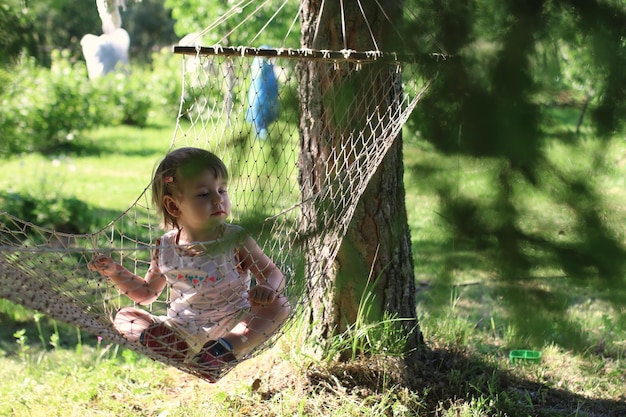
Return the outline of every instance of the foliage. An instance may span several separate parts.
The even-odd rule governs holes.
[[[151,63],[152,70],[147,78],[153,97],[153,106],[164,114],[178,114],[181,97],[181,92],[183,91],[181,72],[181,60],[184,59],[182,55],[174,55],[170,48],[164,48],[159,51],[152,53]],[[188,101],[193,102],[193,100]]]
[[[38,151],[45,152],[73,141],[80,131],[95,126],[93,114],[90,113],[98,109],[90,103],[89,85],[84,68],[70,65],[59,55],[51,70],[38,66],[33,58],[24,57],[20,63],[14,67],[12,77],[4,88],[0,97],[0,126],[4,140],[1,146],[0,153],[6,155],[17,152],[30,151]]]
[[[299,47],[300,32],[297,20],[294,27],[289,30],[298,13],[298,2],[285,2],[281,0],[274,0],[262,2],[251,2],[237,9],[233,8],[233,2],[226,0],[213,0],[209,2],[200,0],[166,0],[164,5],[172,10],[172,16],[176,19],[175,28],[177,34],[181,37],[194,32],[200,32],[208,28],[212,29],[203,35],[203,44],[210,45],[218,43],[224,46],[236,46],[241,45],[257,47],[268,45],[275,47],[283,46],[295,48]],[[271,21],[270,30],[264,26]],[[289,34],[288,40],[284,38]]]
[[[442,63],[427,59],[423,62],[425,71],[438,71],[440,77],[425,103],[430,106],[428,118],[417,122],[421,132],[442,150],[470,153],[479,156],[502,156],[523,164],[532,164],[539,156],[516,151],[522,146],[515,141],[522,141],[529,151],[538,147],[541,133],[536,129],[540,116],[538,104],[532,100],[539,89],[579,89],[585,84],[587,90],[595,92],[599,100],[594,109],[594,127],[602,134],[613,132],[623,125],[624,105],[624,77],[622,69],[626,60],[623,31],[626,13],[618,2],[553,0],[521,6],[515,1],[494,4],[481,0],[469,2],[457,1],[440,2],[420,1],[420,20],[429,23],[419,28],[421,36],[414,38],[425,42],[409,44],[407,48],[422,53],[442,52],[450,55],[450,60]],[[545,79],[545,74],[551,74],[553,79]],[[419,29],[411,25],[406,30]]]
[[[165,8],[163,0],[142,0],[138,1],[126,1],[126,10],[121,10],[122,22],[122,27],[127,30],[131,39],[129,54],[132,64],[150,63],[153,52],[165,47],[168,47],[178,41],[173,29],[175,21],[171,18],[171,12]]]
[[[80,41],[87,34],[102,35],[102,23],[98,14],[95,0],[74,1],[70,0],[54,0],[50,1],[36,0],[7,0],[7,4],[0,7],[0,34],[7,34],[0,37],[0,52],[3,46],[9,49],[13,56],[22,49],[28,49],[29,55],[35,57],[40,64],[48,67],[51,61],[50,52],[57,49],[68,50],[72,59],[77,60],[83,59]],[[122,27],[127,30],[131,38],[130,57],[134,63],[144,63],[148,61],[153,50],[175,43],[176,37],[173,31],[173,22],[169,13],[158,0],[145,0],[141,1],[126,1],[127,9],[121,11]],[[6,55],[0,53],[0,61]]]
[[[86,1],[77,2],[69,0],[54,0],[50,1],[34,0],[8,0],[8,4],[12,5],[14,13],[21,15],[23,20],[31,23],[24,34],[36,39],[35,50],[30,49],[30,55],[36,58],[41,65],[49,66],[51,62],[50,51],[61,48],[70,50],[73,57],[79,57],[81,53],[79,42],[83,35],[100,28],[101,24],[96,9],[95,0],[89,1],[90,7],[85,7]]]
[[[90,93],[91,99],[98,108],[95,122],[100,126],[124,124],[138,126],[147,126],[149,113],[152,109],[153,92],[146,84],[145,80],[149,78],[150,74],[139,67],[129,74],[122,72],[111,73],[92,81],[93,88]]]
[[[1,95],[5,88],[10,84],[12,76],[10,72],[10,71],[4,69],[0,67],[0,95]]]
[[[160,65],[152,67],[139,66],[128,72],[119,71],[93,80],[88,80],[85,65],[80,62],[72,62],[68,51],[55,51],[52,55],[52,64],[50,69],[38,65],[34,58],[25,56],[9,71],[0,71],[0,77],[6,80],[0,92],[0,130],[4,139],[0,145],[0,155],[6,156],[22,152],[37,152],[48,153],[76,148],[84,141],[83,132],[97,126],[107,126],[123,124],[139,126],[146,126],[151,112],[168,112],[173,113],[177,112],[181,86],[180,77],[175,76],[180,66],[179,60],[166,50],[156,56]]]
[[[16,2],[8,1],[0,5],[0,66],[9,64],[18,58],[22,51],[26,51],[31,55],[35,55],[37,51],[36,40],[36,35],[33,30],[36,23],[30,19],[30,16],[21,9]]]

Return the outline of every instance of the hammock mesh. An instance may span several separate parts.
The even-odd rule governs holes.
[[[229,191],[233,208],[230,221],[247,229],[282,271],[286,280],[286,295],[290,301],[293,317],[301,310],[332,263],[362,193],[427,86],[413,71],[415,67],[379,53],[369,53],[243,48],[224,48],[176,47],[182,62],[183,88],[176,125],[169,150],[189,146],[208,149],[222,158],[229,170]],[[0,297],[30,308],[195,375],[197,370],[186,363],[168,358],[124,337],[112,324],[112,319],[121,308],[134,305],[112,283],[86,267],[95,254],[106,254],[140,276],[144,277],[156,240],[164,233],[150,204],[149,183],[134,203],[102,230],[86,234],[69,234],[41,228],[0,211]],[[301,100],[302,85],[311,80],[311,73],[319,84],[318,102]],[[164,291],[160,298],[148,306],[137,306],[155,315],[166,315],[169,291]],[[288,319],[285,326],[245,358],[252,357],[272,344],[294,320]],[[303,163],[309,150],[301,147],[326,146],[324,157]],[[332,106],[337,112],[322,115],[323,121],[311,117],[310,106]]]

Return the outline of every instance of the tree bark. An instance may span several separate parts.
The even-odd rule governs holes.
[[[407,219],[403,178],[402,137],[397,137],[367,186],[357,206],[349,227],[330,268],[324,271],[325,277],[308,282],[311,295],[310,330],[323,344],[355,323],[357,318],[372,322],[380,321],[387,316],[406,319],[401,322],[408,337],[408,348],[415,348],[423,342],[416,318],[415,285],[410,235]],[[350,135],[355,129],[369,129],[361,138],[367,138],[372,131],[378,139],[384,133],[379,126],[371,126],[368,115],[380,113],[379,109],[398,105],[395,99],[400,85],[399,75],[384,65],[372,64],[353,72],[313,60],[299,64],[299,90],[302,106],[300,127],[301,149],[299,160],[301,193],[305,202],[302,208],[302,233],[312,236],[305,251],[308,267],[307,277],[314,276],[324,266],[321,260],[333,255],[333,251],[325,244],[330,237],[323,233],[325,204],[305,203],[314,196],[325,191],[328,175],[334,175],[355,157],[339,160],[338,155],[355,155],[365,145]],[[337,50],[348,49],[362,51],[372,50],[382,45],[373,43],[370,28],[379,41],[384,40],[385,20],[375,1],[361,1],[370,25],[364,23],[361,12],[356,10],[324,10],[318,24],[321,2],[317,0],[303,0],[302,19],[302,44],[304,48]],[[354,96],[354,100],[347,104],[342,98]],[[335,202],[335,211],[346,208]],[[352,190],[337,187],[344,193]]]

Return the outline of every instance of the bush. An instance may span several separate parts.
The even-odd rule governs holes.
[[[179,110],[179,106],[182,88],[181,65],[182,56],[173,54],[171,48],[162,48],[161,50],[152,54],[152,68],[148,80],[153,97],[153,103],[160,112],[170,115],[176,115]]]
[[[37,54],[37,37],[33,27],[38,23],[26,12],[27,8],[17,2],[10,4],[5,3],[0,5],[0,64],[4,65],[9,64],[19,57],[20,53],[25,50],[32,54]]]
[[[194,77],[195,81],[185,86],[184,95],[184,101],[181,107],[181,97],[183,90],[181,72],[182,59],[187,60],[186,71],[193,71],[195,57],[191,56],[174,54],[170,48],[164,48],[152,55],[153,69],[150,78],[150,84],[155,103],[159,109],[169,114],[178,114],[179,110],[183,114],[191,114],[192,118],[195,112],[203,112],[208,108],[215,107],[219,108],[225,101],[223,88],[211,88],[210,77],[225,77],[220,68],[209,68],[212,59],[203,60],[203,64],[207,67],[198,70]],[[239,92],[236,98],[247,97]],[[205,109],[202,104],[208,105]],[[217,58],[216,62],[221,61]]]
[[[68,233],[87,233],[93,229],[94,221],[93,211],[88,204],[74,197],[66,197],[58,195],[37,195],[0,192],[0,211],[5,211],[14,216],[47,229]]]
[[[150,88],[145,81],[148,76],[143,69],[139,69],[128,74],[122,72],[110,73],[105,76],[92,80],[92,88],[91,97],[99,107],[97,125],[116,125],[123,124],[144,127],[148,124],[148,118],[152,105],[152,100]]]
[[[151,111],[156,108],[160,111],[169,111],[177,107],[181,89],[179,76],[173,68],[177,61],[168,59],[163,55],[160,62],[168,65],[156,71],[149,67],[136,67],[131,73],[118,72],[89,81],[84,61],[72,62],[68,51],[54,51],[52,55],[52,65],[50,69],[40,66],[34,58],[23,56],[18,64],[8,70],[0,70],[0,127],[0,155],[6,156],[26,152],[39,152],[48,154],[65,148],[82,139],[83,131],[100,126],[109,126],[125,124],[143,127],[147,125]]]
[[[46,153],[76,139],[81,131],[95,126],[89,96],[89,87],[85,69],[77,65],[71,65],[63,57],[61,53],[53,54],[53,67],[49,69],[39,67],[33,58],[23,57],[19,65],[15,66],[13,76],[5,86],[0,97],[0,131],[4,140],[0,145],[0,153],[8,154],[34,151]]]

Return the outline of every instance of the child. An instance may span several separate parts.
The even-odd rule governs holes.
[[[171,289],[167,316],[155,316],[142,309],[127,307],[120,309],[114,320],[115,327],[130,340],[138,342],[160,354],[174,360],[187,363],[209,382],[216,382],[225,366],[232,365],[270,337],[289,316],[290,308],[285,297],[281,294],[285,286],[283,274],[243,228],[225,222],[232,210],[227,190],[228,172],[223,162],[211,152],[195,148],[180,148],[169,153],[156,169],[152,185],[152,201],[163,220],[163,226],[168,231],[158,240],[145,278],[135,275],[105,255],[96,256],[89,264],[89,268],[111,279],[125,295],[140,304],[146,305],[156,300],[167,286]],[[251,274],[255,277],[256,285],[251,286]]]

